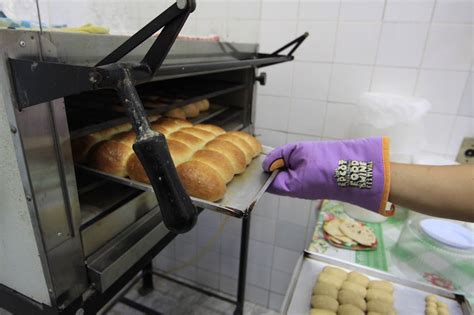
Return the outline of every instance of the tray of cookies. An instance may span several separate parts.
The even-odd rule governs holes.
[[[464,315],[471,314],[471,307],[464,296],[433,286],[400,278],[385,272],[336,259],[322,254],[305,251],[295,268],[282,308],[282,314],[337,315],[391,314]]]
[[[249,213],[266,190],[277,172],[269,173],[264,172],[261,166],[266,154],[270,152],[272,148],[261,145],[259,141],[251,135],[242,131],[233,131],[227,132],[218,126],[207,124],[193,124],[186,120],[161,116],[151,123],[151,128],[165,135],[170,153],[177,170],[181,182],[196,206],[225,213],[237,217],[243,217]],[[109,131],[105,130],[99,133],[95,133],[73,141],[72,148],[78,171],[84,171],[145,191],[153,191],[146,174],[138,158],[133,151],[132,146],[136,137],[133,130],[114,130]]]

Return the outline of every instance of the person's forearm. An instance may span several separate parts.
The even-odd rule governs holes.
[[[389,201],[415,211],[434,216],[474,222],[474,166],[470,165],[450,166],[433,166],[415,165],[391,163],[391,181]]]

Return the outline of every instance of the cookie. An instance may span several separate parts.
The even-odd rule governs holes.
[[[394,288],[392,283],[388,281],[382,280],[371,280],[368,285],[368,289],[377,289],[384,290],[390,293],[393,293]]]
[[[395,313],[395,311],[392,305],[392,304],[377,300],[372,300],[367,303],[367,310],[370,312],[377,312],[385,314],[388,313]]]
[[[323,309],[316,309],[312,308],[310,312],[310,315],[336,315],[336,312],[331,311]]]
[[[361,224],[357,222],[351,221],[345,221],[340,224],[339,228],[343,234],[350,238],[354,240],[358,243],[365,246],[370,246],[376,243],[376,239],[375,234],[370,230]]]
[[[313,295],[326,295],[331,297],[335,299],[337,299],[338,292],[338,288],[332,284],[331,284],[324,282],[317,282],[313,289]]]
[[[347,280],[343,282],[341,289],[355,292],[357,294],[361,297],[364,298],[366,297],[367,291],[364,287],[357,283],[348,281]]]
[[[353,245],[357,245],[357,242],[356,242],[350,238],[343,234],[339,228],[340,224],[344,221],[342,221],[338,219],[334,219],[324,223],[323,228],[323,229],[330,237],[333,242],[340,244],[346,244],[350,246]]]
[[[358,272],[354,271],[353,271],[349,273],[347,280],[358,284],[365,288],[367,288],[368,285],[370,281],[370,279],[366,276]]]
[[[365,312],[367,308],[365,300],[355,293],[351,291],[345,290],[341,290],[338,294],[338,300],[341,305],[346,304],[350,304],[355,306],[360,309],[360,310]]]
[[[336,312],[338,308],[339,304],[337,300],[329,296],[321,295],[314,295],[311,299],[311,306],[316,309],[322,309],[331,311]]]
[[[355,306],[350,304],[345,304],[339,306],[337,314],[340,315],[365,315],[365,313]]]
[[[376,289],[369,289],[368,288],[366,297],[367,301],[376,300],[378,300],[383,301],[388,303],[393,304],[393,298],[392,294],[388,293],[387,291]]]

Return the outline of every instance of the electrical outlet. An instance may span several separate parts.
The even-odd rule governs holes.
[[[456,161],[461,164],[474,164],[474,138],[464,138],[457,156]]]

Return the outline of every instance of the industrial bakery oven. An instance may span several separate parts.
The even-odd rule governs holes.
[[[178,231],[163,222],[163,214],[151,186],[97,172],[75,163],[70,144],[86,135],[126,123],[129,119],[116,90],[97,84],[97,74],[107,76],[102,70],[114,62],[102,66],[98,62],[119,52],[119,60],[134,72],[157,46],[164,60],[151,75],[134,80],[134,87],[149,118],[203,99],[209,99],[210,108],[190,120],[194,123],[212,123],[228,130],[245,130],[251,133],[255,104],[255,81],[265,84],[265,74],[257,75],[256,68],[293,60],[292,54],[308,34],[302,36],[272,54],[259,54],[257,44],[233,44],[216,41],[174,40],[191,9],[178,2],[132,37],[17,30],[0,30],[0,86],[1,92],[0,137],[2,146],[0,160],[2,206],[0,212],[0,307],[20,314],[33,313],[95,313],[113,298],[132,279],[151,262],[152,258],[173,239]],[[251,196],[247,206],[240,207],[246,191],[255,192],[256,184],[260,189],[269,176],[255,180],[251,172],[240,180],[237,194],[224,205],[192,199],[198,213],[204,208],[243,218],[240,276],[236,313],[241,312],[243,307],[250,210],[259,196]],[[165,25],[159,36],[148,37]],[[292,49],[286,56],[279,53],[285,48]]]

